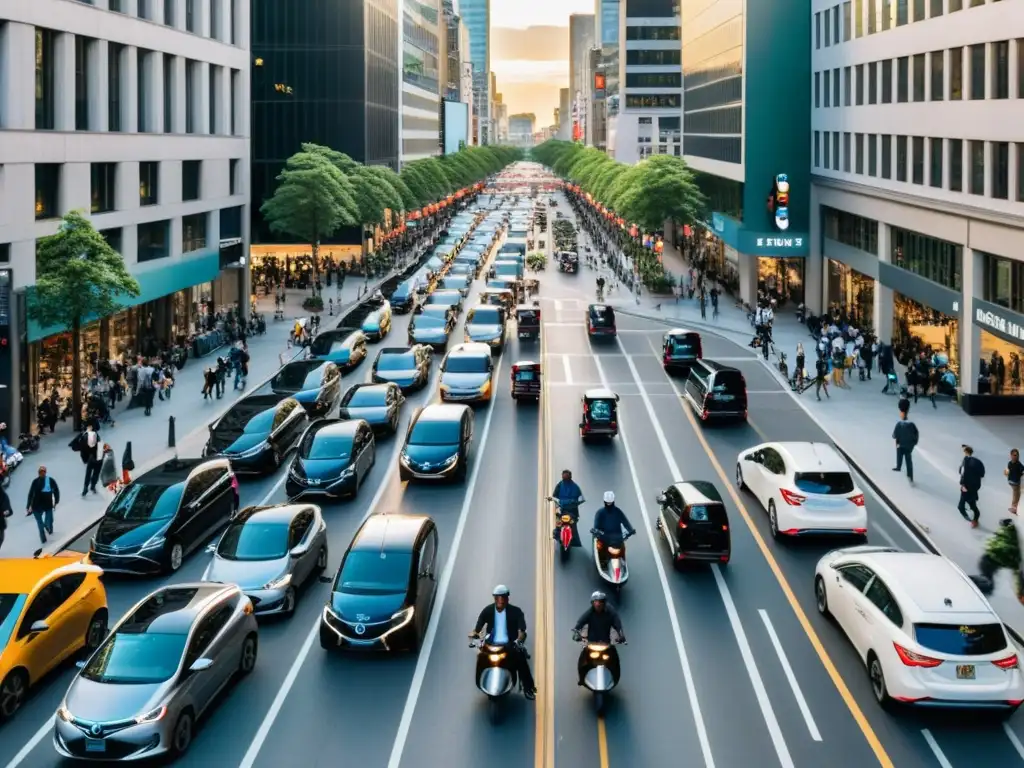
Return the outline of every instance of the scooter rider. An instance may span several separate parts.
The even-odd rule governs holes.
[[[632,536],[636,532],[622,510],[615,505],[615,494],[611,491],[606,491],[603,497],[604,505],[596,514],[593,526],[597,533],[598,540],[606,546],[616,546],[621,545],[624,539],[622,529],[626,530],[626,536]]]
[[[626,640],[620,617],[616,610],[606,603],[606,594],[600,591],[594,591],[591,596],[591,606],[578,620],[573,630],[573,640],[580,641],[582,629],[587,628],[587,642],[610,645],[612,629],[616,631],[619,642],[625,644]],[[578,660],[578,684],[582,686],[589,664],[589,654],[585,647]],[[608,667],[616,681],[620,675],[619,661],[616,654],[609,654]]]
[[[524,613],[520,608],[509,603],[509,589],[504,585],[498,585],[492,590],[493,604],[486,605],[480,613],[474,631],[469,634],[470,638],[479,638],[485,626],[488,628],[488,642],[493,645],[504,646],[514,667],[526,698],[532,701],[537,693],[525,646],[527,627]]]
[[[555,515],[568,514],[573,516],[574,520],[578,519],[578,510],[580,501],[583,497],[582,490],[572,479],[572,474],[570,470],[564,469],[560,480],[556,485],[549,499],[557,501],[558,505],[555,511]],[[573,546],[581,546],[573,524]],[[558,539],[559,531],[556,527],[553,532],[554,538]]]

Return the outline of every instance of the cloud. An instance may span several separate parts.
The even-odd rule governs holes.
[[[553,26],[534,26],[523,29],[517,29],[505,27],[491,27],[492,62],[497,59],[543,61],[556,61],[569,62],[569,27]]]
[[[569,82],[568,61],[491,60],[492,68],[495,73],[500,91],[504,83],[532,83],[537,82],[549,84],[556,87],[567,87]]]

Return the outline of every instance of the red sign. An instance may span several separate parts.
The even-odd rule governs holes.
[[[605,90],[606,84],[606,78],[605,74],[601,73],[595,73],[594,84],[595,90],[601,91]]]

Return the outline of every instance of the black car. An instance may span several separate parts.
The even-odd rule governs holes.
[[[282,398],[278,395],[265,395],[253,394],[235,403],[220,419],[210,426],[210,436],[204,452],[205,456],[222,456],[230,460],[233,468],[237,473],[259,474],[272,471],[281,465],[284,456],[297,442],[308,425],[309,415],[294,397]]]
[[[699,359],[692,362],[683,389],[682,396],[690,405],[702,421],[717,420],[729,420],[746,421],[748,402],[746,381],[741,371],[728,365],[709,359]]]
[[[390,347],[381,350],[374,361],[372,371],[372,381],[376,383],[394,382],[405,392],[421,389],[428,383],[433,359],[433,348],[426,344],[414,344],[407,348]]]
[[[378,433],[396,433],[399,423],[401,405],[406,401],[397,383],[389,382],[387,383],[367,383],[354,385],[345,394],[341,402],[339,417],[344,420],[364,420]]]
[[[433,609],[440,570],[437,529],[431,518],[424,515],[396,514],[376,514],[368,518],[356,533],[343,558],[333,584],[331,594],[321,616],[319,635],[322,648],[373,651],[416,651],[424,637]]]
[[[456,324],[455,314],[450,307],[442,305],[424,305],[419,307],[420,313],[414,316],[408,327],[409,345],[420,344],[427,344],[436,350],[443,350],[447,347],[449,336],[454,329]]]
[[[327,416],[338,402],[341,392],[341,371],[335,363],[315,359],[291,361],[283,366],[267,385],[270,391],[280,395],[294,397],[312,418],[321,418]]]
[[[417,301],[417,294],[416,290],[419,280],[414,276],[406,280],[398,285],[390,297],[390,301],[393,312],[397,314],[406,314],[410,312],[415,308]]]
[[[615,312],[611,306],[600,304],[590,304],[586,311],[587,329],[588,335],[591,339],[600,338],[609,338],[613,339],[617,336]]]
[[[399,458],[400,477],[402,481],[414,479],[427,480],[466,480],[474,429],[474,418],[472,409],[467,404],[430,404],[417,410],[412,417]]]
[[[367,336],[361,328],[350,328],[344,327],[320,332],[315,336],[308,350],[310,358],[336,363],[343,371],[350,371],[359,365],[367,355]]]
[[[355,497],[363,480],[375,462],[375,442],[372,428],[363,420],[342,421],[326,420],[312,424],[303,437],[290,466],[286,482],[286,493],[289,499],[312,496],[322,496],[334,498]]]
[[[656,497],[660,508],[657,526],[664,536],[674,563],[678,566],[690,562],[713,562],[723,564],[728,563],[731,555],[731,538],[728,514],[720,494],[713,483],[705,481],[676,482]]]
[[[106,571],[139,574],[153,574],[178,571],[186,555],[200,546],[231,519],[235,508],[232,487],[232,469],[227,459],[174,459],[143,474],[121,489],[109,505],[96,530],[89,552],[89,561]]]
[[[681,371],[684,375],[688,373],[693,363],[702,358],[702,341],[699,333],[680,328],[673,328],[663,335],[662,344],[663,368],[667,372]]]

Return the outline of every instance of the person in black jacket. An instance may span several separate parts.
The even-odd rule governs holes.
[[[498,585],[492,591],[493,603],[488,605],[480,612],[474,631],[470,634],[470,638],[478,638],[486,625],[488,629],[487,635],[489,644],[504,646],[517,673],[525,697],[530,700],[535,699],[536,689],[525,646],[527,627],[524,613],[520,608],[509,603],[510,592],[506,586]]]
[[[909,482],[913,485],[913,467],[912,452],[919,440],[919,435],[916,425],[908,419],[907,411],[901,411],[900,419],[895,426],[892,436],[894,440],[896,449],[896,465],[892,471],[900,472],[905,459],[906,471]]]
[[[7,526],[7,522],[6,518],[11,517],[13,514],[9,497],[4,489],[0,488],[0,548],[1,550],[5,537],[5,533]]]
[[[33,480],[28,493],[27,506],[27,514],[34,516],[38,527],[41,543],[47,543],[46,533],[53,534],[53,517],[54,511],[60,500],[60,493],[59,488],[55,480],[47,475],[46,466],[39,466],[38,476]]]
[[[970,523],[972,528],[977,528],[979,524],[980,512],[977,506],[978,495],[985,475],[985,469],[981,460],[973,456],[973,448],[967,445],[963,445],[964,458],[959,468],[960,478],[960,499],[958,505],[958,511]],[[970,507],[973,517],[967,516],[966,506]]]
[[[620,617],[613,607],[606,604],[606,594],[596,590],[591,596],[591,606],[578,620],[573,630],[573,640],[580,641],[582,629],[587,628],[587,641],[591,643],[610,645],[612,641],[611,632],[614,628],[621,643],[626,641]],[[584,646],[578,661],[578,685],[583,685],[585,675],[589,667],[589,658],[588,649]],[[618,655],[609,653],[608,667],[614,679],[618,680],[620,673]]]

